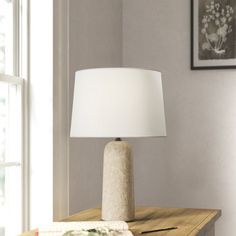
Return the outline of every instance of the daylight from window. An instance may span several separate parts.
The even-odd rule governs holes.
[[[6,133],[7,117],[6,94],[6,90],[3,83],[0,83],[0,163],[4,163],[5,162],[6,148]],[[0,168],[0,236],[4,235],[4,219],[5,211],[4,213],[5,197],[5,168],[1,167]]]
[[[13,5],[12,0],[0,0],[0,73],[8,74],[12,75],[13,73]]]
[[[14,19],[14,7],[13,0],[0,0],[0,236],[11,236],[19,234],[21,231],[21,206],[22,198],[21,167],[21,84],[17,82],[13,82],[10,77],[4,75],[14,75],[14,55],[13,51],[14,47],[14,31],[15,29],[13,25]]]
[[[20,121],[21,123],[20,98],[20,85],[10,84],[0,81],[0,236],[9,236],[16,235],[20,232],[21,228],[21,137],[20,139],[21,134]],[[11,227],[13,223],[14,227]]]

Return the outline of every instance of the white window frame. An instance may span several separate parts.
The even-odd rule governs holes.
[[[30,228],[36,228],[40,225],[51,223],[53,219],[53,135],[53,88],[53,5],[53,0],[42,0],[38,1],[30,0],[29,12],[30,10],[29,19],[30,23],[29,28],[29,37],[30,41],[29,46],[29,64],[30,72],[28,77],[29,91],[29,142],[30,176]]]
[[[30,63],[29,59],[30,45],[30,34],[29,30],[30,26],[30,0],[18,0],[15,8],[17,11],[17,21],[15,22],[18,27],[15,28],[16,34],[18,38],[18,41],[14,43],[16,50],[18,53],[17,57],[19,62],[15,62],[15,71],[23,78],[22,93],[22,231],[26,231],[30,229],[30,166],[29,143],[29,97]]]
[[[14,56],[15,60],[13,69],[15,76],[4,75],[4,82],[22,83],[22,133],[22,197],[22,231],[28,231],[30,228],[40,224],[52,221],[52,215],[53,211],[52,204],[52,193],[53,189],[52,180],[52,159],[53,155],[52,150],[52,138],[53,131],[52,118],[52,93],[53,89],[52,85],[53,81],[52,60],[52,17],[53,1],[44,0],[42,1],[20,0],[15,1],[14,7],[16,14],[14,22],[14,49],[16,53]],[[37,128],[37,124],[32,117],[39,117],[44,105],[47,109],[47,125],[42,130],[50,136],[50,144],[49,149],[46,154],[48,158],[44,160],[43,164],[51,167],[47,171],[49,179],[45,184],[51,192],[44,194],[44,204],[47,209],[46,211],[41,207],[42,212],[38,212],[37,205],[35,208],[35,203],[44,189],[44,185],[37,187],[37,180],[41,173],[42,168],[38,168],[37,163],[38,159],[38,155],[37,151],[40,147],[35,144],[38,138]],[[38,51],[37,36],[39,32],[45,33],[50,45],[43,41],[43,46],[46,46],[49,53],[46,60],[41,63],[39,73],[38,68],[39,63],[37,63],[38,58],[44,59],[44,52]],[[39,92],[43,91],[44,85],[47,88],[45,93],[47,100],[40,101]],[[39,13],[45,10],[45,18],[42,24]],[[47,27],[37,28],[44,24],[48,19],[50,23]],[[42,134],[39,134],[43,144],[46,144]],[[39,154],[42,154],[42,150],[40,150]],[[62,194],[67,195],[67,191]],[[48,70],[49,62],[51,65]],[[61,205],[58,203],[57,208]],[[37,189],[33,189],[36,185]],[[45,4],[48,4],[46,9]],[[47,80],[41,80],[46,78]]]
[[[52,151],[53,145],[53,128],[52,117],[53,108],[52,99],[53,83],[52,48],[53,44],[52,35],[53,29],[52,24],[53,0],[34,1],[28,0],[16,0],[14,4],[15,17],[14,22],[14,44],[15,58],[13,71],[15,76],[4,75],[5,82],[18,83],[22,83],[22,133],[22,201],[22,231],[27,231],[32,227],[38,226],[41,223],[52,221],[52,214],[53,210],[52,203],[52,175],[53,155],[56,156]],[[42,106],[46,107],[47,114],[46,127],[42,126],[40,131],[45,132],[50,139],[48,143],[49,146],[45,156],[39,146],[35,145],[38,139],[37,124],[34,120],[35,116],[40,117],[40,112],[42,112]],[[39,159],[37,155],[47,157],[42,164],[46,165],[48,169],[46,173],[50,179],[45,184],[50,191],[44,194],[43,200],[46,210],[35,207],[37,201],[40,195],[44,190],[44,186],[38,186],[37,179],[40,178],[42,167],[41,169],[37,166]],[[46,60],[42,60],[45,56],[42,50],[36,51],[39,49],[38,42],[38,33],[46,34],[47,40],[42,40],[43,46],[47,48],[47,53]],[[39,92],[43,91],[45,85],[44,95],[47,99],[40,101]],[[43,142],[41,144],[45,145],[44,134],[38,134]],[[41,12],[45,12],[43,22],[40,16]],[[69,191],[64,191],[63,194],[67,195]],[[62,205],[56,203],[56,208]],[[37,62],[41,57],[42,63]],[[60,75],[61,81],[65,79]],[[60,154],[61,159],[64,159],[62,154]],[[48,27],[40,27],[45,24]],[[64,113],[60,113],[63,118]],[[39,153],[36,152],[39,148]]]

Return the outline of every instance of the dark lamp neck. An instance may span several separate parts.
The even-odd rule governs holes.
[[[115,138],[115,141],[122,141],[122,139],[120,138]]]

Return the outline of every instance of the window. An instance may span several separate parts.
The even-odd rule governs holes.
[[[53,187],[52,183],[53,177],[52,167],[53,165],[53,134],[52,116],[53,108],[52,100],[53,82],[53,39],[53,0],[32,1],[28,0],[0,0],[0,154],[0,236],[9,236],[18,235],[21,231],[25,231],[38,225],[52,221],[53,212],[52,195]]]
[[[23,137],[23,103],[24,99],[23,88],[23,79],[17,77],[21,74],[20,66],[21,62],[20,58],[22,50],[19,46],[21,43],[20,38],[22,32],[20,32],[21,27],[19,23],[22,22],[20,18],[22,11],[20,0],[0,0],[0,236],[10,236],[17,235],[21,232],[25,218],[25,214],[23,210],[25,191],[24,164],[23,145],[24,141]]]

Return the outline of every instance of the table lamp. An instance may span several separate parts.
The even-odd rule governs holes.
[[[75,77],[74,94],[70,137],[87,137],[114,138],[114,141],[109,142],[105,147],[104,153],[103,170],[102,216],[102,220],[117,220],[132,221],[134,218],[134,197],[133,174],[133,166],[131,148],[128,142],[120,140],[123,138],[153,137],[166,135],[165,120],[163,98],[161,76],[160,72],[150,70],[131,68],[97,68],[77,71]]]

